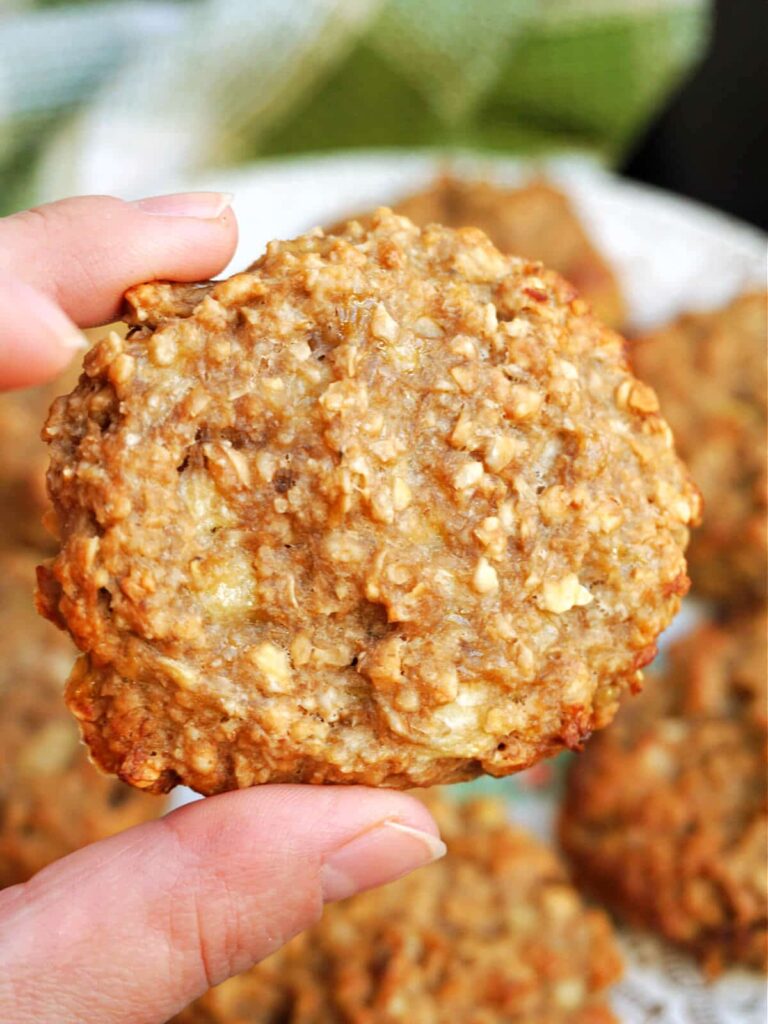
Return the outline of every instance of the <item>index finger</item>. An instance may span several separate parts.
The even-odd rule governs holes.
[[[232,197],[225,193],[205,192],[157,197],[132,203],[106,195],[68,199],[0,219],[0,273],[16,276],[52,298],[71,319],[82,327],[112,320],[119,314],[122,295],[131,285],[158,278],[182,281],[205,279],[221,271],[231,258],[237,239],[237,224],[229,205]]]
[[[129,203],[113,197],[85,197],[65,200],[0,219],[0,388],[21,387],[46,381],[62,371],[83,342],[75,325],[83,327],[109,322],[119,316],[124,291],[136,283],[159,278],[181,281],[203,280],[219,272],[229,262],[237,241],[237,229],[228,194],[205,192],[165,196]]]

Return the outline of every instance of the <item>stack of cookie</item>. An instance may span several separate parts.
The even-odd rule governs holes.
[[[768,957],[768,832],[766,766],[768,696],[766,687],[766,294],[747,294],[715,313],[689,315],[634,342],[631,353],[638,374],[654,386],[679,448],[703,494],[705,516],[688,549],[694,596],[705,599],[710,620],[677,644],[659,670],[653,672],[644,695],[624,708],[611,728],[594,738],[572,766],[561,821],[561,838],[580,882],[629,922],[653,929],[697,955],[712,975],[731,962],[765,970]]]
[[[50,862],[86,844],[157,815],[157,802],[111,777],[103,776],[89,763],[74,721],[63,702],[63,687],[77,652],[68,637],[39,617],[34,608],[35,566],[54,546],[41,521],[46,508],[45,479],[47,452],[38,434],[53,397],[73,387],[78,375],[73,371],[53,385],[0,396],[0,620],[2,624],[0,667],[0,888],[22,882]]]

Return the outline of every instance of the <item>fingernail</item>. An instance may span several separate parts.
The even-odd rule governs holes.
[[[65,348],[74,352],[83,351],[89,348],[89,343],[85,336],[80,331],[76,330],[73,332],[68,332],[60,337],[60,344]]]
[[[432,834],[395,821],[386,820],[357,835],[327,855],[321,868],[320,875],[324,901],[344,899],[356,893],[397,879],[417,868],[427,865],[445,855],[446,847],[442,840]]]
[[[184,217],[211,220],[217,219],[231,204],[233,197],[232,193],[212,192],[191,192],[152,197],[135,201],[133,205],[143,212],[154,215],[173,217]]]

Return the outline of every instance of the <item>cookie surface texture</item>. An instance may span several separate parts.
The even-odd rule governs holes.
[[[149,284],[128,293],[134,327],[125,341],[113,333],[89,352],[78,388],[54,406],[46,431],[52,457],[49,480],[62,551],[43,571],[39,601],[45,613],[70,631],[83,653],[68,684],[68,700],[97,762],[138,787],[161,792],[181,781],[206,794],[268,781],[343,782],[404,787],[511,773],[582,739],[612,718],[622,691],[634,686],[688,585],[683,551],[699,502],[650,389],[630,375],[621,337],[599,324],[560,276],[500,252],[477,230],[419,229],[384,210],[368,232],[352,222],[346,234],[275,242],[248,272],[200,287]]]
[[[591,240],[568,196],[547,180],[536,180],[513,189],[489,181],[466,179],[444,174],[423,190],[404,197],[397,202],[394,211],[407,217],[421,228],[434,223],[454,228],[477,227],[484,231],[501,252],[541,262],[567,279],[590,304],[596,316],[609,326],[621,328],[626,316],[625,305],[617,278],[608,263]],[[361,217],[364,223],[370,223],[371,213]]]

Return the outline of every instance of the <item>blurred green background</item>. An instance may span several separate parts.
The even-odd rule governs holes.
[[[705,49],[711,20],[707,0],[380,0],[123,0],[119,3],[5,0],[0,19],[0,199],[2,212],[67,193],[93,191],[139,194],[203,170],[269,155],[372,146],[434,147],[538,155],[569,150],[586,151],[610,166],[618,163]]]

